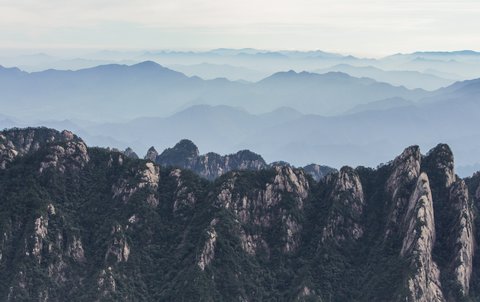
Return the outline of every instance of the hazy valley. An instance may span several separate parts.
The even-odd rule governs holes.
[[[172,68],[176,66],[188,75],[167,68],[152,61],[129,65],[110,64],[72,71],[52,70],[25,72],[15,68],[0,68],[2,112],[0,127],[40,125],[77,131],[89,144],[124,149],[129,146],[142,155],[154,143],[157,148],[164,149],[185,138],[193,140],[203,152],[213,151],[225,154],[247,149],[260,153],[269,161],[285,160],[299,166],[315,162],[338,168],[345,164],[374,166],[389,159],[406,145],[417,144],[429,149],[439,142],[449,143],[456,155],[460,175],[472,175],[479,162],[478,126],[480,81],[466,79],[475,77],[473,69],[480,57],[477,52],[430,52],[396,55],[378,59],[367,59],[321,52],[268,52],[251,49],[220,49],[208,52],[108,53],[91,53],[83,59],[93,65],[107,58],[131,64],[136,60],[155,59]],[[30,66],[55,65],[61,58],[37,55],[29,57]],[[247,74],[254,69],[260,69],[252,79]],[[11,57],[7,62],[14,63],[22,57]],[[231,79],[219,78],[231,74]],[[73,64],[63,67],[76,69]]]

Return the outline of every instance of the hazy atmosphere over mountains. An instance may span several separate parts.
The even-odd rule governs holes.
[[[397,302],[480,302],[480,0],[243,0],[182,0],[168,1],[84,0],[0,1],[0,301],[58,302],[69,301],[176,301]]]
[[[77,131],[90,144],[124,149],[129,146],[142,155],[153,144],[160,150],[172,146],[181,139],[188,138],[195,142],[203,152],[213,151],[226,154],[246,148],[259,153],[268,161],[284,160],[299,166],[318,163],[340,168],[343,164],[374,166],[389,159],[406,145],[415,143],[429,149],[439,142],[449,143],[457,155],[460,175],[468,175],[474,172],[478,165],[480,131],[478,126],[480,81],[474,79],[480,69],[480,54],[472,51],[442,52],[420,52],[369,59],[316,51],[266,51],[251,49],[219,49],[205,52],[125,52],[117,51],[88,53],[70,60],[49,55],[13,56],[4,59],[6,66],[16,63],[25,70],[15,67],[0,67],[2,99],[1,127],[38,125]],[[79,69],[75,64],[94,65],[100,62],[108,64]],[[42,65],[64,68],[32,71]],[[170,69],[176,67],[187,74]]]

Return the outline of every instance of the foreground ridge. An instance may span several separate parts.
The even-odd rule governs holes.
[[[260,300],[313,301],[477,301],[480,297],[477,244],[478,219],[475,208],[480,196],[480,173],[464,180],[455,175],[453,154],[447,145],[440,144],[423,156],[417,146],[409,147],[393,161],[376,169],[344,167],[316,181],[304,170],[278,163],[270,166],[248,153],[243,158],[256,160],[264,166],[210,173],[200,176],[183,167],[185,159],[196,165],[206,162],[192,143],[187,140],[159,155],[152,147],[144,160],[123,152],[99,148],[88,148],[80,138],[67,131],[60,132],[45,128],[8,129],[0,133],[0,301],[106,301],[256,301]],[[159,159],[170,164],[157,165]]]

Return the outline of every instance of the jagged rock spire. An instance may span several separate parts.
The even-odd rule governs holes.
[[[123,154],[126,156],[133,159],[137,159],[139,158],[137,154],[134,152],[132,148],[128,147],[123,152]]]
[[[158,155],[158,153],[154,147],[153,146],[149,148],[144,158],[144,159],[149,160],[155,162]]]

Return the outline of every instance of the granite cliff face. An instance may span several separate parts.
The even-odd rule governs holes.
[[[339,173],[331,175],[327,178],[326,182],[332,189],[328,197],[332,204],[329,213],[326,224],[322,232],[322,242],[329,240],[333,241],[337,244],[341,245],[343,241],[349,240],[359,240],[364,234],[365,229],[363,225],[363,216],[365,208],[365,198],[361,181],[359,176],[354,169],[347,167],[343,167]]]
[[[406,286],[407,293],[405,300],[410,301],[445,301],[441,288],[440,276],[440,272],[432,256],[433,247],[435,243],[435,223],[432,196],[428,177],[426,173],[421,173],[417,180],[415,188],[410,197],[404,219],[404,236],[400,256],[410,260],[410,266],[412,273],[407,277]]]
[[[145,159],[133,158],[124,152],[87,147],[80,138],[67,131],[62,132],[41,128],[7,130],[0,133],[0,301],[256,301],[260,300],[305,301],[474,301],[480,300],[480,279],[476,206],[480,200],[480,174],[462,180],[454,174],[453,154],[447,145],[439,145],[424,156],[416,146],[409,147],[393,161],[376,169],[344,167],[316,180],[304,169],[298,169],[285,164],[268,165],[257,155],[244,151],[230,156],[200,155],[192,142],[185,141],[158,156],[152,147]],[[203,171],[202,178],[193,171]]]
[[[7,166],[16,159],[35,153],[44,148],[50,149],[45,155],[45,161],[41,163],[39,170],[41,172],[46,168],[51,166],[58,167],[64,171],[65,167],[61,165],[63,160],[70,160],[80,166],[81,169],[89,160],[85,143],[72,133],[67,130],[60,132],[50,129],[43,128],[37,129],[29,128],[31,129],[15,129],[0,133],[0,169],[6,169]]]

